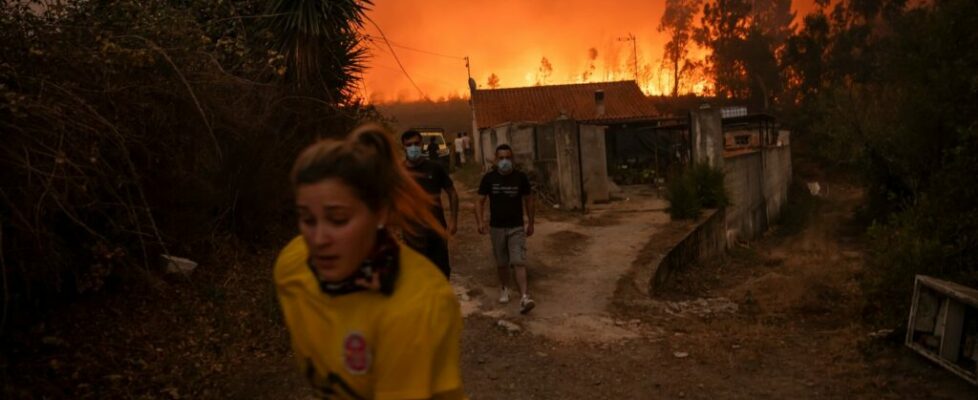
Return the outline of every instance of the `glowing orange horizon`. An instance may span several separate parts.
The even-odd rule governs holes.
[[[662,62],[663,45],[668,39],[667,33],[656,31],[666,1],[631,0],[608,2],[573,0],[550,1],[490,0],[459,1],[455,0],[383,0],[375,3],[368,15],[383,31],[407,74],[401,70],[376,28],[368,23],[366,32],[371,38],[370,55],[359,94],[372,103],[418,100],[424,95],[432,100],[468,96],[467,74],[463,57],[469,56],[472,76],[480,88],[488,88],[489,75],[496,74],[500,88],[551,84],[610,81],[635,79],[632,42],[627,40],[629,34],[635,35],[639,69],[639,84],[646,93],[652,95],[670,93],[672,86],[671,72]],[[684,83],[680,91],[701,93],[711,83],[701,76],[694,82]],[[793,0],[793,10],[801,17],[814,8],[812,0]],[[545,57],[551,66],[549,74],[540,65]],[[704,50],[693,48],[692,58],[702,57]]]

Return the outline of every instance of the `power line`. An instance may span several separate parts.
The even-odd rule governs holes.
[[[399,59],[396,53],[380,27],[369,17],[365,17],[377,30],[380,34],[382,38],[389,48],[394,59],[401,70],[410,82],[419,93],[423,99],[429,98],[424,92],[415,82],[408,73]]]
[[[426,50],[419,49],[411,47],[388,41],[386,39],[382,39],[390,46],[397,47],[402,49],[431,55],[441,57],[460,60],[464,60],[464,57],[449,55],[444,54]],[[371,40],[378,39],[377,37],[367,34],[366,37]]]

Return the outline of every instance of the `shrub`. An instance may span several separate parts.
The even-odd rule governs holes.
[[[669,213],[673,219],[690,219],[698,217],[702,208],[721,208],[730,204],[729,197],[725,187],[723,171],[705,164],[697,164],[687,169],[682,173],[669,180],[667,187],[666,198],[670,202]]]
[[[28,316],[58,297],[97,290],[126,268],[150,264],[160,252],[179,253],[205,262],[218,237],[233,235],[256,242],[268,240],[289,214],[288,170],[298,151],[321,135],[346,133],[357,120],[369,117],[371,111],[343,97],[350,89],[349,72],[356,72],[357,51],[342,59],[345,68],[338,77],[331,68],[323,68],[333,90],[319,97],[298,90],[290,80],[289,61],[275,50],[278,35],[259,19],[239,17],[266,13],[266,2],[238,1],[233,6],[207,1],[124,0],[111,2],[61,2],[39,10],[24,2],[5,3],[0,9],[0,194],[0,263],[4,273],[6,310]],[[345,40],[338,51],[322,56],[330,61],[354,45]],[[344,24],[342,17],[331,24]]]
[[[721,169],[712,167],[704,163],[700,163],[692,166],[688,172],[695,187],[695,192],[702,207],[709,208],[721,208],[730,205],[729,196],[726,190],[724,181],[725,177],[724,173]]]
[[[700,214],[702,206],[696,192],[696,186],[692,179],[686,173],[668,181],[666,197],[670,204],[668,211],[672,219],[692,219],[698,217]]]

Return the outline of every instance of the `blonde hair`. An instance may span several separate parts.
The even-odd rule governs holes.
[[[378,124],[370,123],[358,127],[344,138],[332,138],[322,139],[303,150],[294,163],[291,174],[293,190],[303,185],[316,183],[335,177],[356,191],[359,199],[365,202],[369,209],[375,212],[385,207],[389,210],[387,226],[398,228],[409,234],[416,234],[419,227],[426,227],[447,238],[446,231],[430,211],[435,203],[431,196],[415,182],[397,158],[391,134]]]

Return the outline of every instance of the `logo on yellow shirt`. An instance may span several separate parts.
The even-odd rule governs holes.
[[[350,332],[343,341],[344,345],[345,365],[349,373],[356,375],[364,374],[368,371],[371,361],[371,356],[364,335],[358,332]]]

